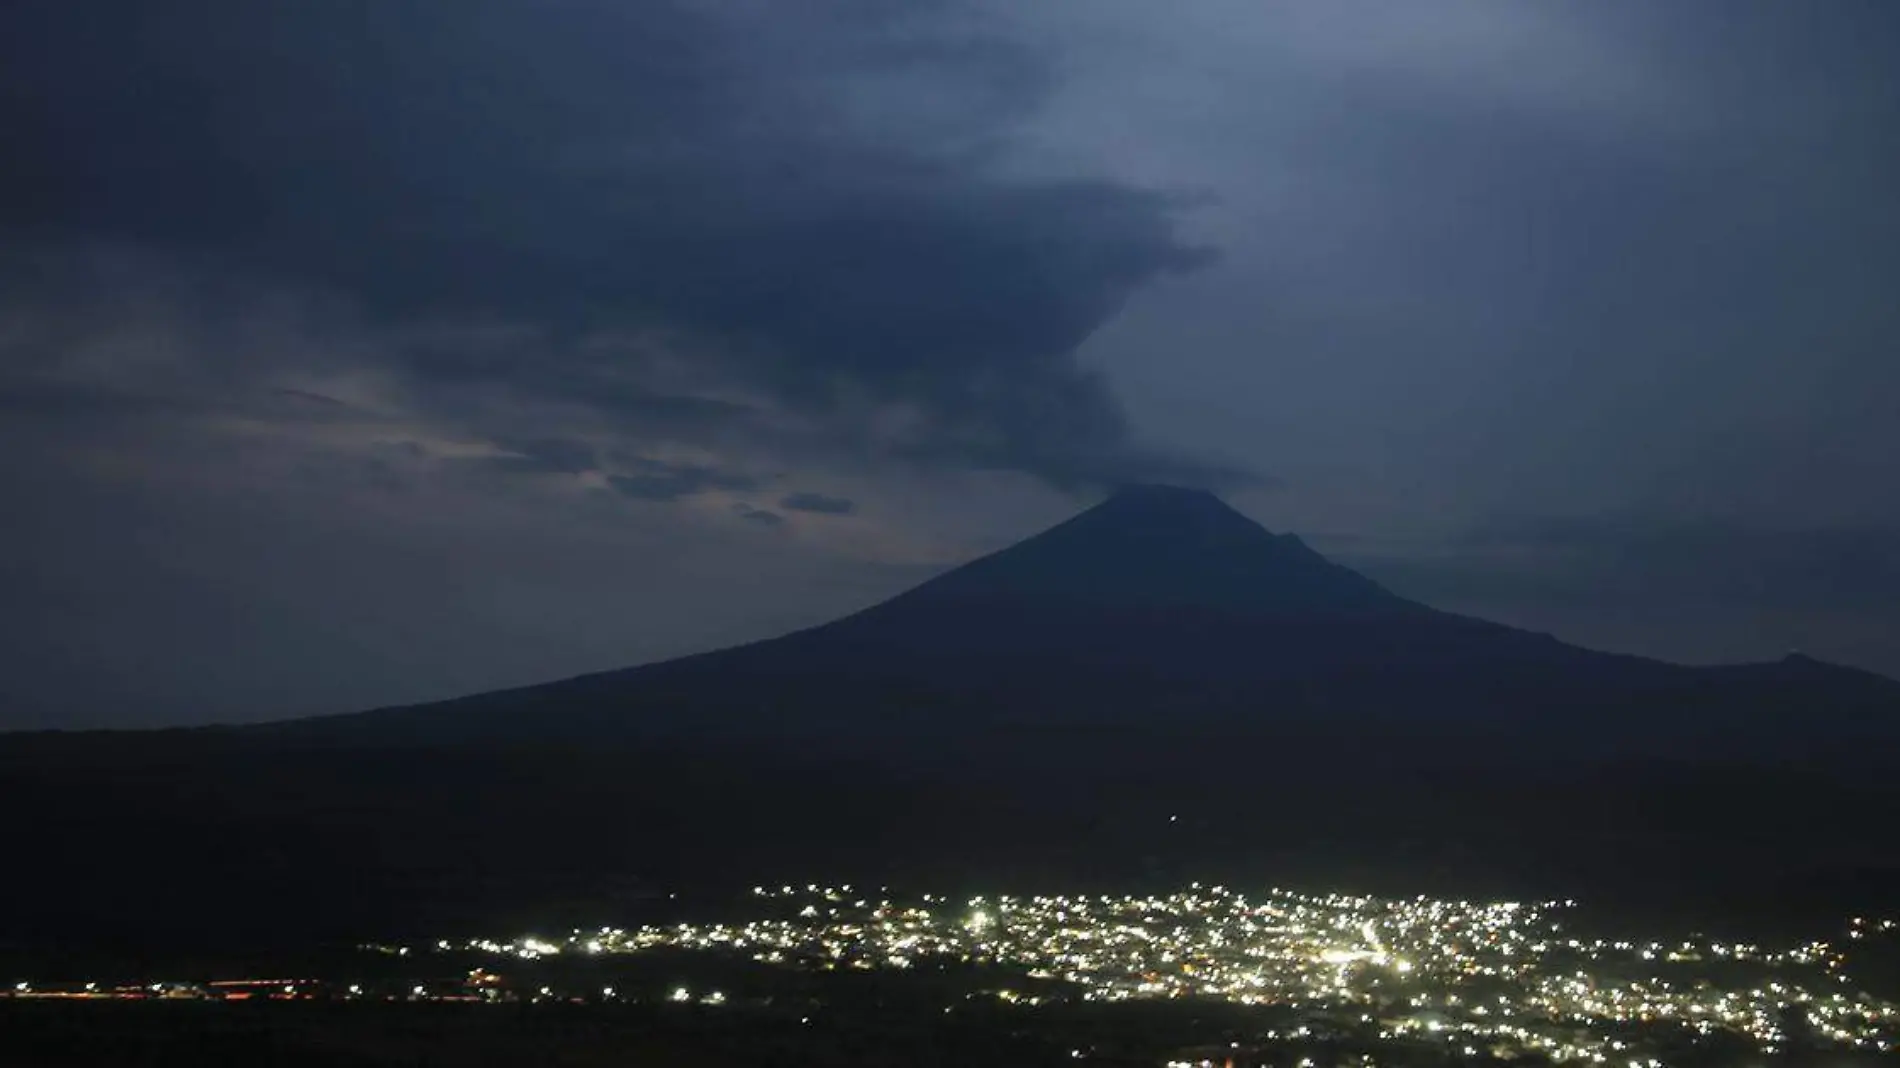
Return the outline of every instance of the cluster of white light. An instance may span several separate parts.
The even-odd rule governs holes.
[[[533,937],[504,944],[479,939],[462,947],[534,959],[562,952],[627,953],[666,947],[742,954],[763,962],[821,968],[908,968],[927,960],[1006,964],[1043,983],[993,993],[1004,1002],[1028,1005],[1069,996],[1098,1001],[1194,996],[1351,1014],[1382,1036],[1641,1068],[1655,1062],[1630,1034],[1645,1025],[1686,1033],[1743,1035],[1764,1052],[1778,1047],[1783,1009],[1799,1005],[1819,1036],[1848,1048],[1900,1049],[1900,1009],[1854,988],[1841,969],[1842,952],[1822,941],[1784,949],[1715,941],[1643,942],[1578,939],[1558,922],[1567,901],[1537,905],[1269,892],[1258,897],[1197,885],[1165,896],[986,896],[955,902],[931,894],[907,901],[849,887],[754,888],[770,918],[724,924],[683,924],[577,932],[560,944]],[[1855,938],[1895,926],[1865,920],[1854,923]]]

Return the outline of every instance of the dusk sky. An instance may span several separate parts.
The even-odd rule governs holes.
[[[624,666],[820,623],[1056,522],[1125,480],[1193,483],[1411,597],[1598,647],[1700,663],[1811,654],[1900,676],[1900,4],[1890,0],[1385,0],[1075,0],[311,0],[13,0],[0,20],[0,728],[198,723],[349,711]]]

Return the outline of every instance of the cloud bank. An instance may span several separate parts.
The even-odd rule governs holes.
[[[192,280],[178,285],[203,313],[232,314],[234,297],[268,302],[272,287],[335,304],[381,337],[357,368],[480,436],[549,435],[577,417],[639,446],[742,440],[752,452],[797,449],[937,468],[1022,471],[1067,487],[1158,475],[1214,482],[1233,473],[1137,448],[1103,379],[1075,361],[1075,349],[1144,285],[1206,264],[1211,253],[1176,236],[1177,199],[1113,180],[1008,178],[992,161],[1047,91],[1046,61],[963,5],[801,4],[471,0],[453,12],[422,0],[267,6],[235,0],[185,0],[160,8],[120,2],[12,7],[0,29],[0,114],[17,164],[0,177],[0,228],[16,246],[63,256],[66,277],[98,274],[77,249],[128,249]],[[616,474],[623,491],[656,499],[747,481],[749,474],[667,480],[638,467]],[[349,361],[319,332],[294,353],[257,354],[286,373]],[[26,255],[16,270],[52,279],[48,259]],[[548,468],[545,452],[498,465]],[[15,403],[45,380],[7,384]]]

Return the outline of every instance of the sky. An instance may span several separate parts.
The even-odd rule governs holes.
[[[1583,0],[1006,3],[1002,0],[339,0],[318,4],[25,0],[0,7],[0,551],[0,728],[166,725],[266,719],[425,700],[664,658],[816,624],[1043,528],[1131,480],[1198,484],[1406,595],[1598,647],[1701,663],[1807,654],[1900,675],[1900,301],[1900,11],[1888,0]]]

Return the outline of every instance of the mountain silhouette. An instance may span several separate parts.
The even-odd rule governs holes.
[[[1356,747],[1483,746],[1572,752],[1585,748],[1700,754],[1758,749],[1786,753],[1791,731],[1819,745],[1848,749],[1895,730],[1900,684],[1800,657],[1769,664],[1700,669],[1577,648],[1545,635],[1441,611],[1399,596],[1359,573],[1329,561],[1292,534],[1274,534],[1203,490],[1138,484],[1025,541],[946,572],[880,604],[832,622],[769,640],[654,664],[431,704],[309,720],[265,729],[304,735],[408,740],[672,737],[795,738],[810,746],[939,743],[946,734],[1165,725],[1182,732],[1233,730],[1350,736]]]

